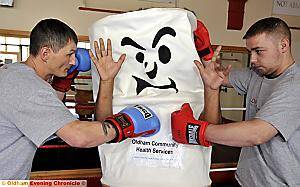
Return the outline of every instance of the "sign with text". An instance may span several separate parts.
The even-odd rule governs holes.
[[[0,0],[0,5],[3,6],[13,7],[13,5],[14,1],[12,0]]]
[[[273,14],[281,14],[285,15],[300,16],[300,0],[274,0],[273,3]]]

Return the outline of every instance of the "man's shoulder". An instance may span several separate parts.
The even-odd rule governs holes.
[[[1,65],[0,72],[0,77],[3,79],[7,78],[11,79],[15,79],[25,76],[23,75],[33,74],[34,70],[31,70],[29,67],[22,63],[13,63],[11,64],[6,64],[2,66]]]
[[[298,81],[300,81],[300,64],[296,63],[291,66],[284,72],[282,77],[279,82],[282,83],[287,82],[291,83],[291,85],[297,84],[295,85],[299,86]]]
[[[13,95],[23,93],[31,93],[33,90],[40,89],[45,85],[40,77],[39,79],[38,75],[34,72],[35,71],[26,65],[21,63],[15,63],[11,64],[5,65],[0,68],[0,86],[1,90],[5,90],[6,95]]]
[[[299,63],[295,63],[294,67],[293,68],[296,73],[296,75],[297,73],[300,78],[300,61]]]

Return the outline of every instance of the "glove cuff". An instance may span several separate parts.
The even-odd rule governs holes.
[[[214,53],[211,47],[210,46],[204,49],[200,50],[197,51],[199,57],[204,59],[206,61],[211,60],[213,56],[213,52]]]
[[[111,117],[106,118],[104,121],[104,123],[108,123],[112,125],[115,128],[116,132],[116,137],[112,140],[106,143],[115,143],[120,142],[130,137],[134,134],[134,128],[133,123],[127,114],[120,113],[115,115],[114,115]]]
[[[65,92],[69,91],[74,80],[78,74],[79,72],[78,70],[74,70],[74,71],[65,77],[58,77],[54,76],[52,81],[51,86],[56,90],[61,92]]]
[[[205,133],[206,129],[209,124],[208,122],[204,121],[200,121],[201,125],[199,132],[199,143],[203,146],[207,147],[211,146],[211,143],[210,142],[206,140]]]

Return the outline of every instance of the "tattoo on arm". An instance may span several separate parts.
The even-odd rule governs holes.
[[[110,124],[107,122],[103,122],[102,125],[103,131],[105,136],[109,135],[108,134],[108,128],[111,128]]]

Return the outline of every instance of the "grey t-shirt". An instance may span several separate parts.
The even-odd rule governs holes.
[[[261,119],[271,124],[278,130],[278,134],[266,143],[257,146],[249,147],[243,147],[240,155],[236,177],[239,182],[242,186],[247,186],[251,187],[256,186],[263,187],[270,186],[274,187],[281,186],[300,186],[300,64],[294,64],[278,77],[271,79],[259,76],[254,72],[248,69],[236,71],[232,71],[229,76],[229,80],[232,86],[241,94],[247,94],[246,101],[246,120],[256,118]]]
[[[46,139],[55,133],[59,129],[68,123],[76,119],[58,98],[55,91],[49,84],[38,76],[33,69],[22,63],[15,63],[13,64],[5,65],[0,68],[0,147],[0,179],[28,179],[30,172],[34,155],[38,146],[42,145]]]

